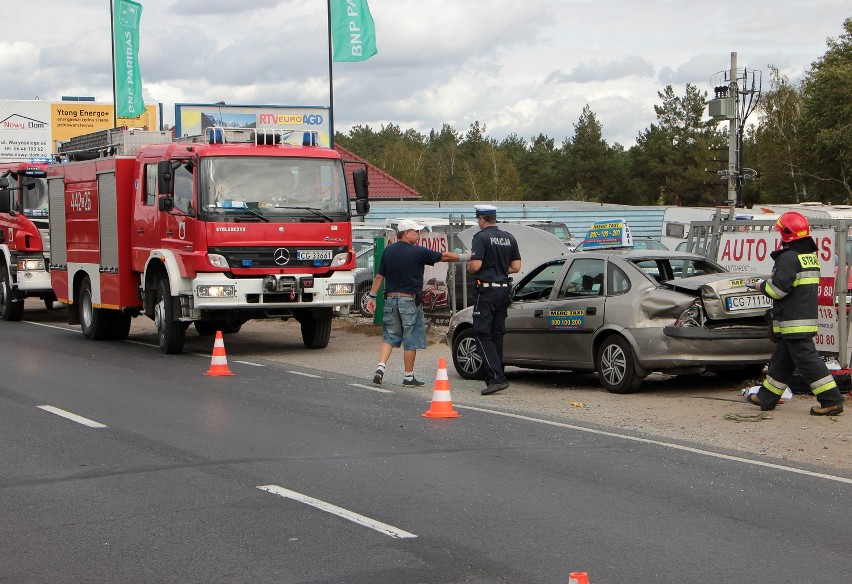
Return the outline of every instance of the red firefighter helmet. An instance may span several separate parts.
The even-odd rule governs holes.
[[[786,212],[780,216],[775,225],[775,229],[780,232],[782,240],[784,243],[810,236],[809,224],[806,218],[801,214],[797,212]]]

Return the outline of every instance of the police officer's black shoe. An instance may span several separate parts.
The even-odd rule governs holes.
[[[810,408],[810,414],[816,416],[834,416],[838,415],[842,413],[844,408],[842,403],[826,406],[814,406]]]
[[[762,411],[770,411],[775,409],[775,406],[767,406],[763,405],[759,398],[757,394],[749,394],[746,398],[747,401],[752,404],[760,407]]]
[[[485,386],[487,387],[481,391],[481,395],[488,395],[505,389],[509,387],[509,382],[498,382],[493,384]]]

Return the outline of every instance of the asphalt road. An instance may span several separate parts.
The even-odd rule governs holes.
[[[593,584],[746,582],[753,583],[847,582],[851,573],[849,478],[590,426],[469,406],[456,406],[460,419],[431,420],[420,416],[428,406],[417,395],[389,386],[377,391],[361,378],[325,371],[318,360],[296,366],[244,355],[229,362],[233,377],[206,377],[210,356],[194,354],[166,356],[144,342],[93,342],[51,325],[0,322],[0,351],[5,357],[0,391],[0,582],[564,583],[570,571],[587,571]]]

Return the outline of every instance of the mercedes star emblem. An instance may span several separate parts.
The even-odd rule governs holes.
[[[287,264],[290,259],[290,255],[289,251],[285,248],[277,248],[273,254],[273,260],[276,265],[282,266]]]

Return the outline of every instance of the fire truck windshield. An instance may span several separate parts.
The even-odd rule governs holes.
[[[42,178],[22,177],[21,186],[21,195],[23,214],[28,217],[37,218],[44,218],[48,217],[48,197],[46,179]]]
[[[349,213],[349,202],[346,192],[342,161],[334,159],[265,157],[209,157],[201,160],[199,171],[199,201],[202,212],[222,217],[246,215],[246,211],[251,210],[252,214],[272,218],[276,216],[338,216]]]

